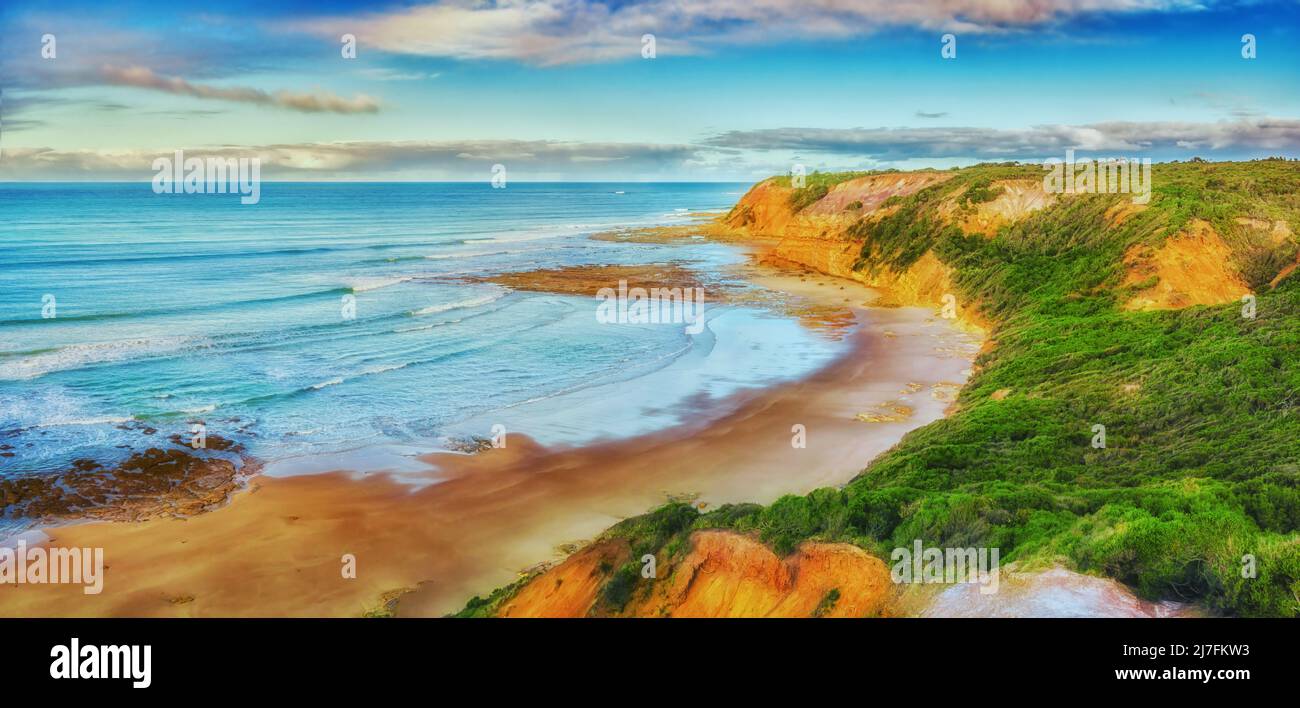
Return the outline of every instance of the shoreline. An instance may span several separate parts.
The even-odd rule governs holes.
[[[943,416],[968,373],[978,342],[924,308],[864,308],[874,292],[851,280],[762,267],[755,282],[852,309],[855,322],[845,352],[805,378],[728,396],[726,413],[697,429],[689,424],[634,437],[569,448],[544,448],[520,433],[511,433],[507,447],[470,456],[436,452],[423,455],[432,483],[415,489],[392,474],[337,472],[278,478],[257,477],[224,507],[198,516],[133,523],[90,523],[42,529],[54,545],[104,548],[108,567],[103,595],[87,596],[78,587],[48,586],[5,592],[0,615],[257,616],[357,616],[384,604],[405,616],[439,615],[459,609],[469,597],[510,582],[520,570],[553,560],[621,519],[641,513],[671,498],[687,498],[711,508],[724,503],[767,503],[784,494],[843,484],[909,431]],[[340,570],[344,553],[356,556],[357,579],[343,579]],[[807,448],[791,447],[792,425],[806,426]]]

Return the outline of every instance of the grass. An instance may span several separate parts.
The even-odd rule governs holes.
[[[1003,561],[1063,561],[1077,569],[1120,579],[1144,598],[1195,601],[1225,615],[1300,616],[1300,277],[1286,278],[1275,291],[1259,288],[1296,253],[1294,243],[1276,244],[1237,220],[1246,218],[1282,221],[1300,233],[1300,163],[1267,159],[1244,163],[1176,163],[1155,166],[1150,206],[1114,228],[1105,215],[1128,195],[1079,195],[1058,202],[988,238],[966,235],[937,217],[938,204],[998,179],[1042,175],[1039,166],[993,165],[958,170],[952,179],[901,199],[897,212],[878,220],[862,219],[849,232],[863,243],[858,268],[904,270],[928,250],[954,269],[958,296],[997,323],[996,346],[977,360],[976,373],[961,392],[958,413],[912,432],[845,487],[783,497],[771,505],[729,505],[707,513],[673,503],[611,529],[631,541],[637,553],[661,553],[661,571],[686,552],[694,529],[721,528],[754,534],[781,555],[810,539],[853,543],[886,559],[892,549],[920,539],[928,546],[998,546]],[[1257,293],[1257,317],[1245,319],[1238,304],[1158,312],[1124,312],[1123,255],[1136,244],[1158,245],[1194,219],[1205,219],[1225,238]],[[818,190],[848,176],[810,176],[808,189]],[[1106,447],[1093,448],[1093,425],[1105,425]],[[611,590],[611,603],[634,591],[621,585]],[[991,398],[1000,389],[1011,390],[1002,401]]]
[[[831,188],[843,182],[862,177],[897,172],[897,170],[878,170],[876,171],[856,171],[823,173],[818,170],[803,177],[803,187],[794,188],[790,196],[790,206],[792,211],[796,213],[825,197]],[[779,186],[786,187],[793,187],[794,182],[791,176],[786,175],[773,178],[773,182]],[[862,206],[859,201],[858,208]]]
[[[812,613],[811,616],[815,618],[820,618],[825,616],[834,610],[834,608],[841,596],[838,588],[833,588],[826,593]]]

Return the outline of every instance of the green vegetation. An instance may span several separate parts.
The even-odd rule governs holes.
[[[1119,579],[1145,598],[1196,601],[1226,615],[1300,616],[1300,275],[1283,280],[1275,291],[1264,285],[1296,253],[1293,242],[1277,244],[1237,219],[1282,220],[1300,234],[1300,163],[1269,160],[1244,163],[1176,163],[1155,166],[1150,206],[1112,228],[1105,214],[1129,195],[1076,195],[1002,230],[993,238],[966,235],[939,219],[935,207],[966,189],[1010,177],[1042,177],[1040,166],[996,165],[957,170],[952,179],[902,199],[898,211],[877,221],[861,220],[850,233],[863,242],[859,268],[904,270],[928,250],[954,269],[959,303],[974,304],[996,325],[996,346],[980,357],[955,414],[912,432],[845,487],[785,497],[770,505],[730,505],[702,515],[685,504],[668,505],[610,530],[631,540],[638,552],[660,552],[660,572],[686,551],[693,530],[722,527],[752,534],[783,555],[809,539],[850,542],[883,557],[919,538],[929,545],[1000,547],[1003,561],[1056,562]],[[1257,317],[1244,318],[1239,304],[1154,312],[1128,312],[1120,307],[1133,290],[1122,286],[1125,253],[1136,244],[1158,245],[1193,219],[1206,219],[1225,238],[1257,293]],[[1095,424],[1105,425],[1106,447],[1092,447]],[[1255,578],[1242,578],[1243,556],[1254,556]]]
[[[448,616],[459,618],[483,618],[494,617],[502,604],[514,596],[526,585],[542,573],[538,571],[523,575],[513,583],[496,589],[486,598],[475,596],[471,598],[463,609]],[[602,569],[607,573],[609,569]]]
[[[966,190],[961,196],[961,201],[964,206],[968,206],[991,201],[997,198],[1003,191],[1001,188],[991,186],[992,179],[988,178],[984,178],[970,184]]]
[[[912,265],[942,237],[959,237],[961,232],[957,226],[944,223],[933,207],[942,196],[948,194],[945,183],[926,188],[901,203],[896,211],[878,221],[860,220],[849,229],[848,235],[864,242],[856,268],[874,272],[888,268],[901,271]]]
[[[602,610],[617,612],[622,610],[631,599],[635,588],[640,577],[640,565],[635,562],[628,562],[621,566],[615,574],[606,581],[601,590],[599,601]]]
[[[838,588],[831,588],[819,602],[818,606],[814,610],[811,616],[815,618],[820,618],[825,616],[832,611],[839,600],[841,596]]]
[[[824,173],[817,171],[804,176],[804,186],[793,190],[790,196],[790,204],[792,211],[798,212],[825,197],[829,190],[836,185],[849,180],[871,175],[897,171],[861,171]],[[773,178],[773,183],[783,187],[792,187],[794,183],[790,175]]]

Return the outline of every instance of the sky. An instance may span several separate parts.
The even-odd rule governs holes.
[[[264,178],[296,180],[490,180],[494,165],[505,165],[511,179],[533,181],[751,181],[801,165],[806,171],[963,166],[980,162],[1064,158],[1068,148],[1082,156],[1229,160],[1300,155],[1300,3],[1295,0],[944,0],[909,2],[894,0],[442,0],[435,2],[277,2],[234,0],[213,4],[4,0],[0,10],[0,180],[149,180],[159,155],[259,158]],[[345,56],[345,35],[355,37],[355,57]]]

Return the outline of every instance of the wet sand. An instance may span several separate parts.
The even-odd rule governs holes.
[[[763,285],[798,292],[826,304],[849,307],[858,325],[847,337],[847,353],[803,380],[739,394],[724,403],[725,415],[715,418],[700,410],[700,423],[627,439],[574,448],[543,449],[520,433],[510,433],[506,447],[473,455],[427,454],[429,484],[410,485],[413,475],[335,473],[278,478],[261,476],[222,509],[185,519],[159,519],[138,523],[92,523],[48,529],[53,546],[104,548],[107,567],[103,594],[84,596],[80,586],[0,585],[0,616],[358,616],[392,603],[399,615],[430,616],[457,610],[471,597],[512,581],[522,569],[562,557],[558,548],[592,538],[620,519],[643,513],[671,496],[690,498],[710,509],[727,502],[770,502],[781,495],[845,483],[907,432],[942,417],[967,374],[979,342],[923,308],[863,308],[873,293],[855,283],[829,277],[767,274],[757,279]],[[343,554],[356,556],[356,579],[342,578]],[[806,448],[791,446],[794,425],[806,428]]]

